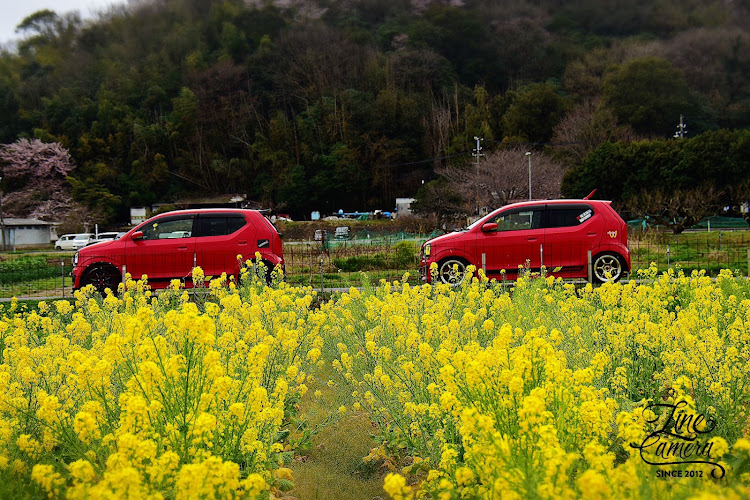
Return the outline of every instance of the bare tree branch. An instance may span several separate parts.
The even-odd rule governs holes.
[[[659,189],[651,191],[644,191],[629,200],[627,204],[629,211],[657,224],[669,227],[674,234],[678,234],[701,221],[705,217],[716,214],[720,208],[721,192],[710,186],[703,186],[687,190],[676,190],[669,192]]]
[[[438,173],[447,179],[455,191],[462,196],[469,206],[474,206],[475,210],[469,210],[470,213],[476,211],[476,207],[487,207],[493,209],[511,202],[529,198],[529,157],[524,149],[515,148],[501,150],[489,154],[484,158],[480,158],[479,164],[468,164],[464,166],[449,166],[438,169]],[[542,153],[532,152],[531,159],[532,194],[535,199],[560,198],[560,189],[564,168],[551,158]]]

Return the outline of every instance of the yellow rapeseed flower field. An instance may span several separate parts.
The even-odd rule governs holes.
[[[144,282],[129,282],[118,297],[111,294],[104,299],[93,295],[93,289],[77,292],[75,302],[57,301],[53,307],[41,302],[37,310],[0,319],[2,359],[0,374],[0,497],[37,496],[68,498],[254,498],[285,489],[285,472],[292,455],[284,431],[293,417],[299,400],[306,392],[310,367],[323,343],[318,331],[324,319],[310,309],[315,292],[281,285],[272,289],[257,281],[244,287],[225,286],[225,277],[197,290],[192,300],[175,285],[155,298]]]
[[[332,306],[322,333],[327,344],[336,344],[339,384],[360,400],[379,425],[379,443],[368,458],[382,460],[391,470],[383,484],[391,498],[674,498],[705,497],[748,498],[750,494],[750,283],[725,271],[714,281],[698,272],[688,276],[670,271],[658,277],[654,267],[641,274],[642,281],[580,288],[544,277],[524,277],[510,287],[491,283],[481,274],[457,288],[440,285],[412,287],[405,283],[384,283],[363,293],[353,289]]]
[[[702,274],[658,273],[652,268],[640,275],[641,281],[580,288],[542,276],[526,276],[511,285],[489,282],[481,273],[454,288],[444,285],[410,286],[406,281],[353,288],[324,303],[309,289],[245,277],[241,285],[219,278],[188,295],[176,281],[170,289],[154,297],[145,282],[129,282],[103,299],[90,290],[78,292],[74,301],[57,301],[28,312],[11,311],[0,318],[0,495],[66,498],[277,498],[292,487],[291,461],[302,438],[299,404],[303,397],[318,397],[326,383],[343,397],[328,409],[338,420],[363,411],[375,422],[376,439],[368,459],[385,467],[384,490],[393,499],[596,498],[750,498],[750,283],[725,271],[714,281]],[[196,268],[193,279],[200,284],[203,272]]]

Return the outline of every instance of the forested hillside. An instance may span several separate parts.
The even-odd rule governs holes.
[[[0,52],[0,144],[11,144],[22,138],[61,143],[74,164],[65,184],[72,198],[85,209],[84,219],[105,222],[126,219],[127,207],[218,193],[246,193],[251,200],[301,218],[313,210],[391,209],[397,196],[413,196],[424,185],[444,189],[431,181],[458,167],[473,173],[475,136],[482,137],[486,163],[498,172],[508,161],[524,166],[523,152],[532,150],[534,161],[551,161],[568,175],[562,189],[573,196],[590,187],[591,179],[580,173],[598,168],[603,144],[622,141],[616,152],[625,159],[627,144],[671,140],[682,114],[690,139],[712,130],[727,129],[717,145],[734,144],[736,172],[745,173],[750,123],[750,5],[749,1],[679,0],[492,1],[362,0],[250,1],[235,0],[143,0],[107,12],[91,23],[65,12],[39,11],[20,24],[20,45]],[[457,200],[483,197],[492,204],[499,188],[484,193],[456,192]],[[20,188],[26,180],[3,180],[5,193]],[[616,197],[629,190],[598,185]],[[693,180],[715,178],[710,168]],[[501,151],[520,151],[515,161]],[[599,183],[616,182],[603,173]]]

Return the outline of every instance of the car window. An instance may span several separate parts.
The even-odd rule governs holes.
[[[231,234],[243,227],[246,223],[245,217],[240,216],[203,216],[200,218],[201,224],[201,229],[200,236],[221,236]]]
[[[506,212],[500,214],[487,221],[497,223],[498,227],[497,231],[510,231],[519,230],[536,229],[541,226],[541,210],[519,209]]]
[[[144,225],[139,230],[143,232],[143,240],[156,240],[173,239],[190,237],[192,235],[193,221],[193,217],[172,218],[159,220]]]
[[[572,207],[548,207],[546,213],[546,218],[545,227],[549,228],[562,227],[568,227],[577,226],[583,223],[594,215],[594,210],[589,206],[583,205]]]

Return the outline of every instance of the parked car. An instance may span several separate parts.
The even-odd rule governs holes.
[[[197,266],[201,267],[206,277],[216,277],[224,273],[238,277],[241,265],[236,256],[241,255],[243,260],[255,260],[255,253],[259,252],[269,274],[276,265],[284,265],[280,235],[271,222],[258,211],[235,209],[197,209],[164,213],[151,218],[132,229],[119,239],[101,242],[79,250],[74,257],[73,282],[76,289],[92,284],[102,293],[106,288],[116,289],[125,271],[137,280],[147,274],[149,283],[154,288],[164,288],[174,279],[184,280],[187,287],[191,286],[192,269]]]
[[[351,238],[351,234],[350,229],[348,226],[340,226],[335,228],[334,237],[337,239],[349,239]]]
[[[77,250],[87,245],[92,241],[93,235],[90,233],[79,233],[77,234],[66,234],[61,236],[55,243],[55,249],[60,250]]]
[[[101,232],[96,235],[89,241],[88,245],[94,244],[99,242],[113,240],[119,238],[126,233],[120,232]]]
[[[421,247],[421,273],[423,281],[431,282],[430,265],[437,263],[437,278],[444,283],[459,283],[468,265],[484,269],[488,279],[516,279],[520,271],[519,266],[538,272],[542,266],[552,275],[567,278],[588,278],[588,251],[592,253],[593,279],[601,283],[609,278],[617,280],[630,271],[631,263],[627,242],[627,225],[607,201],[582,199],[584,200],[552,200],[515,203],[496,210],[465,228],[427,241]]]

